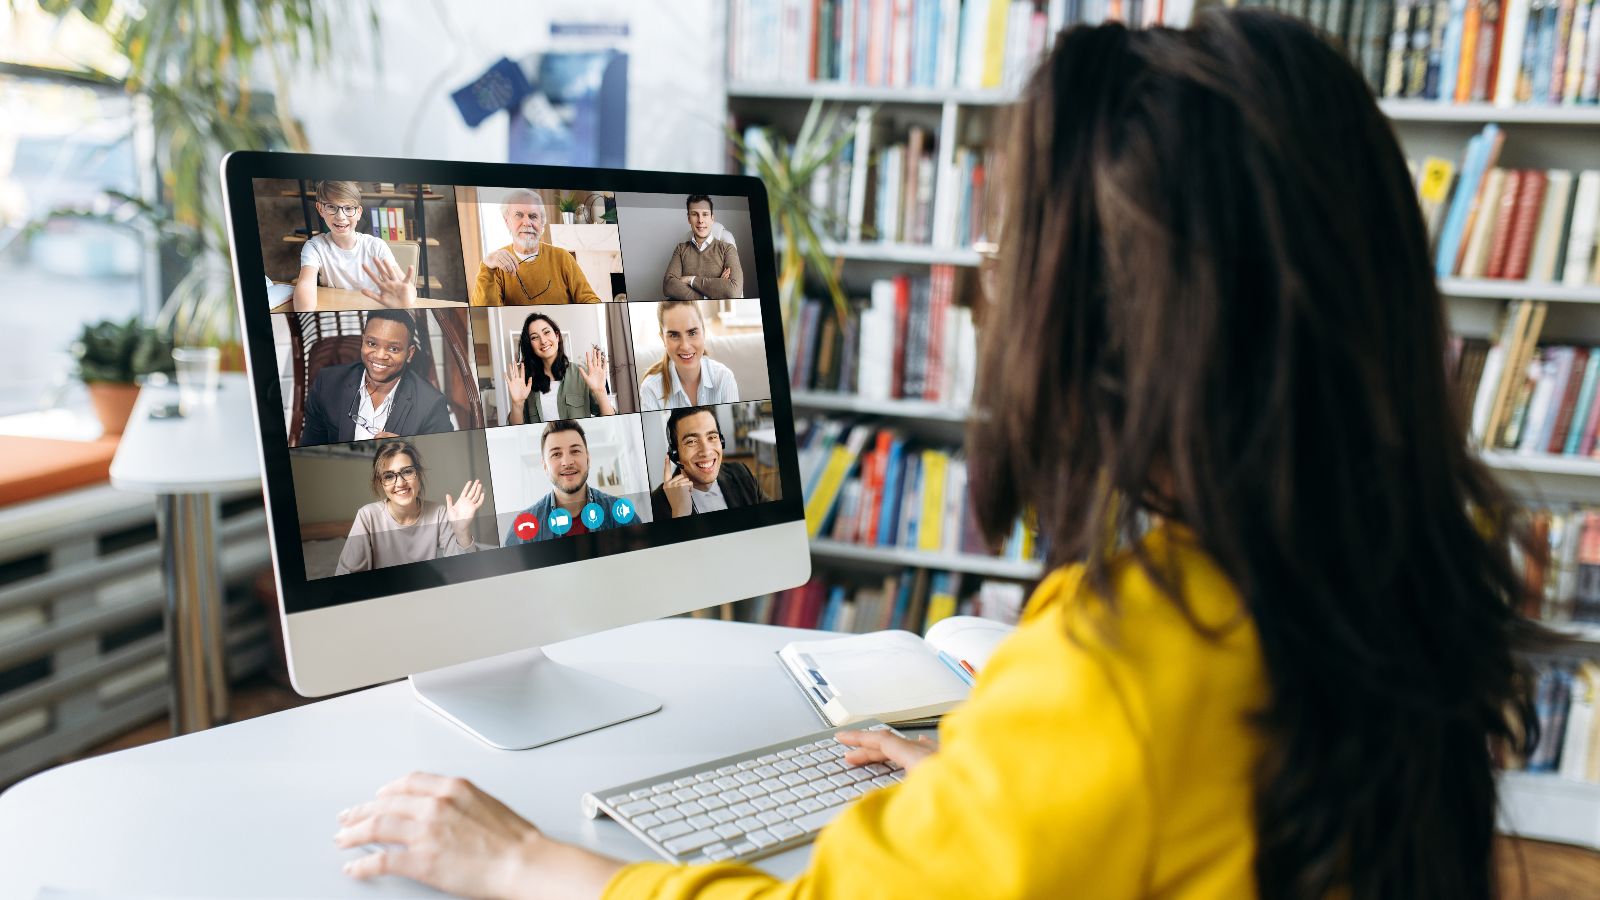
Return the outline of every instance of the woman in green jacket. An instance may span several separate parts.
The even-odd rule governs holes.
[[[558,324],[546,314],[535,312],[526,317],[518,343],[518,358],[507,371],[507,386],[511,401],[507,423],[513,425],[616,414],[616,407],[606,393],[607,358],[598,347],[591,347],[582,363],[568,359]]]

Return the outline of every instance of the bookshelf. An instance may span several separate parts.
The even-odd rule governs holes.
[[[1556,303],[1589,304],[1600,304],[1600,286],[1568,287],[1558,284],[1492,279],[1445,278],[1439,280],[1439,291],[1447,298],[1507,300],[1515,299],[1541,300]]]
[[[1043,577],[1042,563],[1030,560],[1015,560],[969,554],[939,553],[901,548],[871,547],[825,539],[817,539],[812,542],[812,557],[879,567],[922,568],[1027,581],[1033,581]]]
[[[447,199],[445,195],[434,191],[427,185],[418,183],[408,191],[362,191],[362,200],[376,200],[387,203],[409,203],[413,206],[414,220],[412,224],[415,234],[408,236],[427,247],[441,246],[439,240],[427,236],[427,215],[426,204],[431,201],[442,201]],[[321,230],[321,220],[314,210],[316,195],[314,184],[300,178],[297,190],[287,190],[280,192],[283,197],[298,198],[307,235],[288,235],[283,240],[290,242],[303,242]],[[441,280],[428,274],[428,253],[421,253],[418,260],[418,280],[423,289],[436,291],[442,288]]]

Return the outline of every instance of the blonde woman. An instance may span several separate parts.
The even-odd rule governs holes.
[[[694,301],[666,301],[658,305],[658,323],[664,351],[663,357],[648,370],[641,385],[641,408],[646,411],[692,406],[706,406],[739,401],[738,387],[731,369],[709,357],[706,352],[706,324],[700,305]]]
[[[372,466],[371,489],[377,500],[362,507],[357,513],[334,573],[338,575],[462,554],[476,549],[471,531],[473,518],[484,501],[484,489],[477,479],[464,484],[457,500],[447,494],[443,505],[423,499],[425,491],[425,468],[420,454],[411,442],[396,440],[378,444]]]

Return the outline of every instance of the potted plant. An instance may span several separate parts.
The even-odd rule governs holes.
[[[564,224],[574,224],[576,214],[581,206],[580,202],[575,195],[569,194],[560,196],[557,203]]]
[[[71,352],[76,361],[76,375],[87,387],[91,401],[107,435],[120,435],[126,426],[139,391],[139,378],[158,372],[169,374],[173,372],[172,346],[169,339],[156,329],[135,317],[123,322],[104,320],[86,325],[71,347]]]

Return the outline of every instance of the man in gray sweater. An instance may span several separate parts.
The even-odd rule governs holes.
[[[686,208],[693,239],[677,244],[663,279],[663,291],[666,297],[681,300],[744,298],[742,271],[736,247],[731,243],[713,238],[714,210],[711,197],[698,193],[687,198]]]

